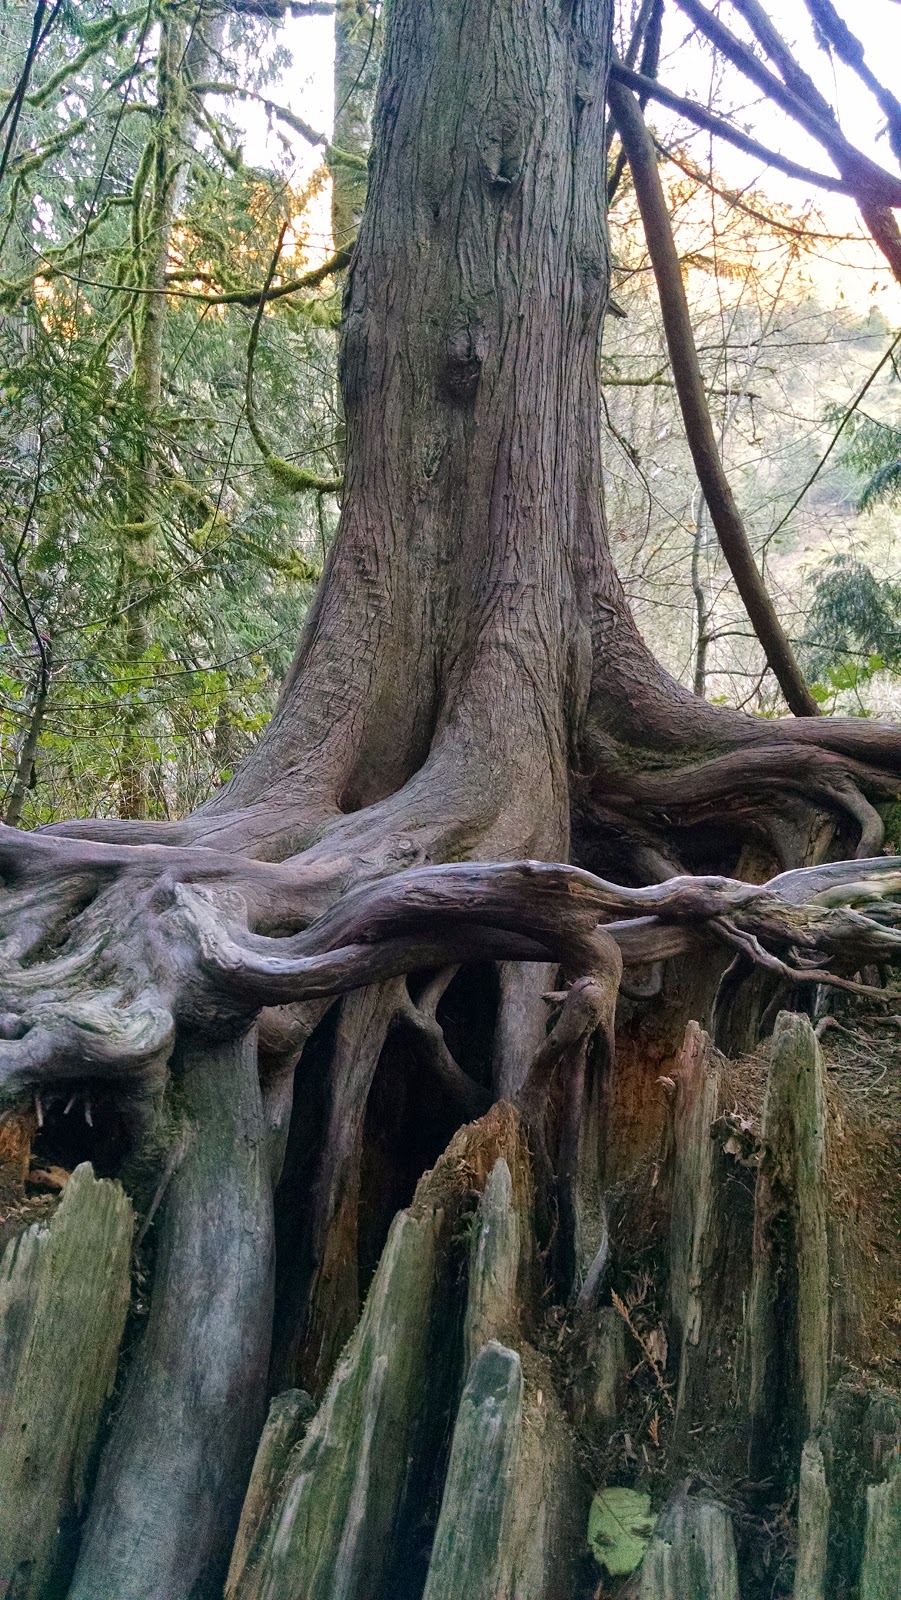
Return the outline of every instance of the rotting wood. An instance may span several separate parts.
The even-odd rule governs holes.
[[[266,1422],[257,1449],[232,1553],[225,1589],[225,1600],[229,1600],[240,1591],[246,1573],[257,1566],[264,1546],[265,1528],[284,1476],[291,1453],[300,1442],[315,1411],[314,1403],[305,1390],[291,1389],[276,1395],[270,1404]]]
[[[523,1417],[523,1374],[518,1354],[490,1338],[472,1360],[457,1412],[448,1471],[423,1600],[491,1600],[516,1593],[531,1600],[530,1591],[513,1588],[512,1556],[503,1525],[511,1521],[511,1499],[515,1491]]]
[[[798,1536],[793,1595],[793,1600],[823,1600],[827,1563],[831,1498],[827,1482],[822,1449],[818,1440],[812,1437],[805,1442],[801,1456],[798,1501]]]
[[[524,1326],[534,1314],[528,1273],[536,1252],[524,1150],[513,1181],[507,1160],[495,1163],[481,1196],[472,1240],[465,1331],[468,1373],[456,1417],[450,1457],[426,1586],[427,1600],[455,1600],[458,1595],[521,1597],[525,1600],[570,1600],[587,1511],[585,1488],[579,1481],[573,1441],[554,1391],[551,1373],[525,1337]]]
[[[129,1301],[133,1211],[119,1183],[96,1179],[88,1163],[74,1170],[60,1204],[49,1223],[34,1224],[7,1245],[0,1268],[0,1595],[22,1600],[48,1600],[70,1572],[78,1515],[83,1511],[96,1438],[115,1379],[117,1359]]]
[[[829,1273],[824,1184],[826,1108],[822,1058],[816,1036],[807,1017],[780,1012],[773,1035],[761,1134],[763,1150],[756,1184],[752,1276],[747,1325],[749,1372],[750,1464],[752,1473],[771,1470],[774,1441],[787,1429],[785,1441],[792,1452],[817,1423],[825,1403],[830,1359]]]
[[[739,1600],[738,1567],[731,1517],[726,1509],[714,1501],[680,1495],[673,1500],[661,1515],[640,1569],[639,1600],[701,1600]]]
[[[689,1022],[676,1074],[676,1089],[672,1117],[672,1195],[669,1244],[669,1297],[671,1314],[681,1342],[676,1410],[681,1412],[688,1394],[692,1361],[713,1316],[710,1273],[716,1249],[717,1210],[716,1151],[712,1130],[718,1112],[719,1077],[711,1041],[695,1022]]]
[[[464,1328],[464,1344],[467,1363],[473,1361],[483,1345],[506,1334],[518,1318],[517,1284],[520,1267],[521,1243],[520,1218],[514,1201],[512,1180],[508,1164],[501,1157],[492,1169],[481,1198],[470,1254],[469,1281]],[[523,1220],[528,1228],[530,1218],[526,1216]]]
[[[321,1405],[299,1447],[290,1456],[253,1571],[247,1568],[234,1589],[235,1600],[292,1600],[299,1592],[308,1600],[328,1600],[337,1592],[351,1600],[376,1595],[389,1563],[416,1449],[422,1410],[430,1403],[426,1367],[437,1245],[443,1220],[439,1211],[415,1218],[408,1210],[396,1217],[357,1328],[333,1375]]]
[[[579,1419],[589,1431],[593,1439],[599,1440],[614,1427],[621,1412],[626,1393],[629,1363],[626,1341],[626,1326],[620,1313],[612,1306],[602,1306],[589,1318],[584,1319],[578,1342],[579,1364],[577,1383],[577,1406]]]
[[[886,1478],[880,1483],[868,1487],[866,1493],[866,1521],[858,1600],[901,1600],[901,1452],[895,1451]]]
[[[798,1575],[803,1576],[806,1550],[813,1550],[816,1573],[825,1560],[825,1594],[855,1593],[863,1600],[900,1600],[901,1592],[901,1397],[895,1390],[868,1387],[845,1379],[832,1391],[814,1439],[807,1442],[804,1453],[815,1469],[805,1485],[803,1456],[799,1517]],[[796,1592],[795,1600],[821,1599],[814,1585]],[[816,1447],[825,1470],[825,1486],[820,1485]],[[816,1538],[805,1542],[805,1524],[815,1530]],[[822,1551],[828,1533],[828,1560]]]
[[[501,1157],[518,1172],[524,1160],[520,1120],[512,1107],[499,1104],[484,1118],[460,1131],[434,1169],[421,1179],[412,1205],[394,1219],[358,1324],[335,1369],[323,1399],[301,1442],[292,1452],[259,1545],[259,1559],[234,1588],[234,1600],[292,1600],[300,1592],[306,1600],[368,1600],[390,1581],[410,1533],[423,1511],[431,1460],[439,1444],[454,1378],[450,1288],[459,1264],[454,1247],[463,1213]]]
[[[12,1110],[0,1117],[0,1202],[7,1202],[23,1195],[28,1172],[32,1143],[37,1127],[37,1117],[32,1105],[20,1110]]]

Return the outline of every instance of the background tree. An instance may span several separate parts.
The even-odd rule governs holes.
[[[8,820],[46,820],[66,809],[113,809],[132,780],[155,816],[182,811],[232,766],[267,714],[331,527],[333,501],[296,492],[305,465],[333,482],[327,454],[336,430],[331,392],[328,275],[285,295],[285,279],[305,278],[303,252],[316,249],[308,183],[292,188],[289,166],[264,173],[242,163],[237,126],[214,116],[211,78],[202,100],[191,86],[216,40],[218,85],[232,72],[248,97],[282,59],[265,43],[273,25],[187,8],[165,12],[165,30],[145,8],[123,18],[79,14],[71,33],[59,23],[37,59],[8,174],[3,475],[5,568],[4,714],[15,757],[8,770]],[[271,394],[294,419],[289,439],[273,428],[274,443],[290,456],[279,479],[262,465],[244,410],[248,345],[279,227],[287,212],[296,217],[257,346],[257,406]],[[169,110],[157,96],[161,49],[179,33],[184,49],[173,46]],[[27,788],[32,707],[41,712],[37,788]],[[41,699],[42,640],[54,650],[48,693]]]

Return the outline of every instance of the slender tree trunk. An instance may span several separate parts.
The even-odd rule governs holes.
[[[131,383],[133,398],[142,430],[129,478],[125,522],[122,529],[122,569],[121,604],[124,615],[124,666],[133,702],[124,733],[120,765],[118,812],[122,818],[141,819],[147,817],[149,772],[146,751],[146,715],[141,701],[142,667],[153,639],[151,600],[158,541],[158,480],[156,418],[161,398],[167,302],[164,292],[174,223],[182,189],[190,120],[188,100],[190,79],[200,77],[224,24],[223,17],[189,27],[181,16],[167,12],[160,26],[156,95],[156,125],[141,164],[149,157],[148,197],[145,210],[143,193],[135,196],[135,219],[142,265]]]
[[[629,159],[658,286],[672,368],[693,460],[723,551],[744,604],[771,667],[794,715],[817,716],[821,711],[811,694],[757,568],[743,522],[722,465],[711,421],[667,209],[657,171],[657,155],[639,105],[632,92],[621,83],[612,80],[609,91],[611,107]]]
[[[697,513],[693,538],[691,568],[691,583],[695,601],[695,625],[696,631],[692,688],[694,693],[702,698],[706,695],[707,661],[710,642],[711,615],[708,606],[706,575],[701,569],[707,554],[706,528],[707,524],[707,507],[703,494],[699,493]]]
[[[332,232],[336,250],[346,249],[355,239],[361,221],[367,188],[367,160],[372,138],[372,121],[381,63],[384,24],[380,6],[373,0],[338,0],[335,10],[335,52],[334,75],[335,119],[329,159],[332,181]]]
[[[5,824],[12,827],[19,827],[27,793],[34,783],[36,756],[45,718],[50,691],[51,667],[49,646],[44,642],[41,646],[41,658],[29,720],[17,762],[15,775],[6,808]]]

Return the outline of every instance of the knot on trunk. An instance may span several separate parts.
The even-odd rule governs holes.
[[[483,173],[488,185],[503,190],[512,188],[522,176],[525,158],[526,131],[523,126],[521,107],[512,105],[500,106],[494,104],[483,124],[479,145]]]
[[[477,388],[488,345],[487,333],[479,324],[467,321],[452,327],[447,334],[443,367],[441,375],[441,388],[450,398],[467,401],[473,397]]]

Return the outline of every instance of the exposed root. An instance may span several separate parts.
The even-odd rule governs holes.
[[[825,733],[820,743],[798,737],[799,723],[752,724],[750,719],[737,748],[709,755],[702,746],[695,762],[663,767],[641,759],[625,771],[605,762],[594,777],[584,779],[576,793],[576,808],[592,823],[609,829],[618,816],[627,827],[636,810],[644,828],[645,854],[653,841],[663,851],[679,850],[679,833],[701,826],[728,827],[738,837],[766,839],[785,868],[795,864],[786,855],[777,801],[801,803],[813,813],[818,807],[855,836],[854,857],[863,859],[879,853],[884,839],[884,823],[871,801],[894,799],[898,791],[896,734],[893,764],[882,741],[868,743],[835,736],[835,729],[818,720],[810,732]],[[830,735],[839,748],[828,748]],[[769,739],[759,731],[762,726],[770,733]]]
[[[682,877],[641,888],[624,888],[576,867],[537,862],[456,864],[415,869],[367,883],[320,912],[325,874],[319,862],[307,877],[303,857],[276,865],[197,850],[132,849],[0,831],[0,861],[13,888],[0,951],[5,1039],[0,1046],[0,1069],[6,1093],[15,1095],[46,1082],[90,1076],[159,1081],[177,1028],[220,1039],[249,1024],[262,1008],[333,996],[418,970],[483,959],[561,963],[570,980],[608,970],[611,938],[625,964],[646,964],[691,947],[705,932],[740,946],[749,958],[790,978],[849,985],[862,965],[901,957],[901,858],[882,858],[795,870],[758,887],[727,878]],[[466,1089],[444,1056],[425,1012],[411,1020],[429,1049],[433,1068]],[[95,897],[67,922],[76,887],[82,904],[89,885]],[[52,917],[53,881],[61,883],[60,910]]]

